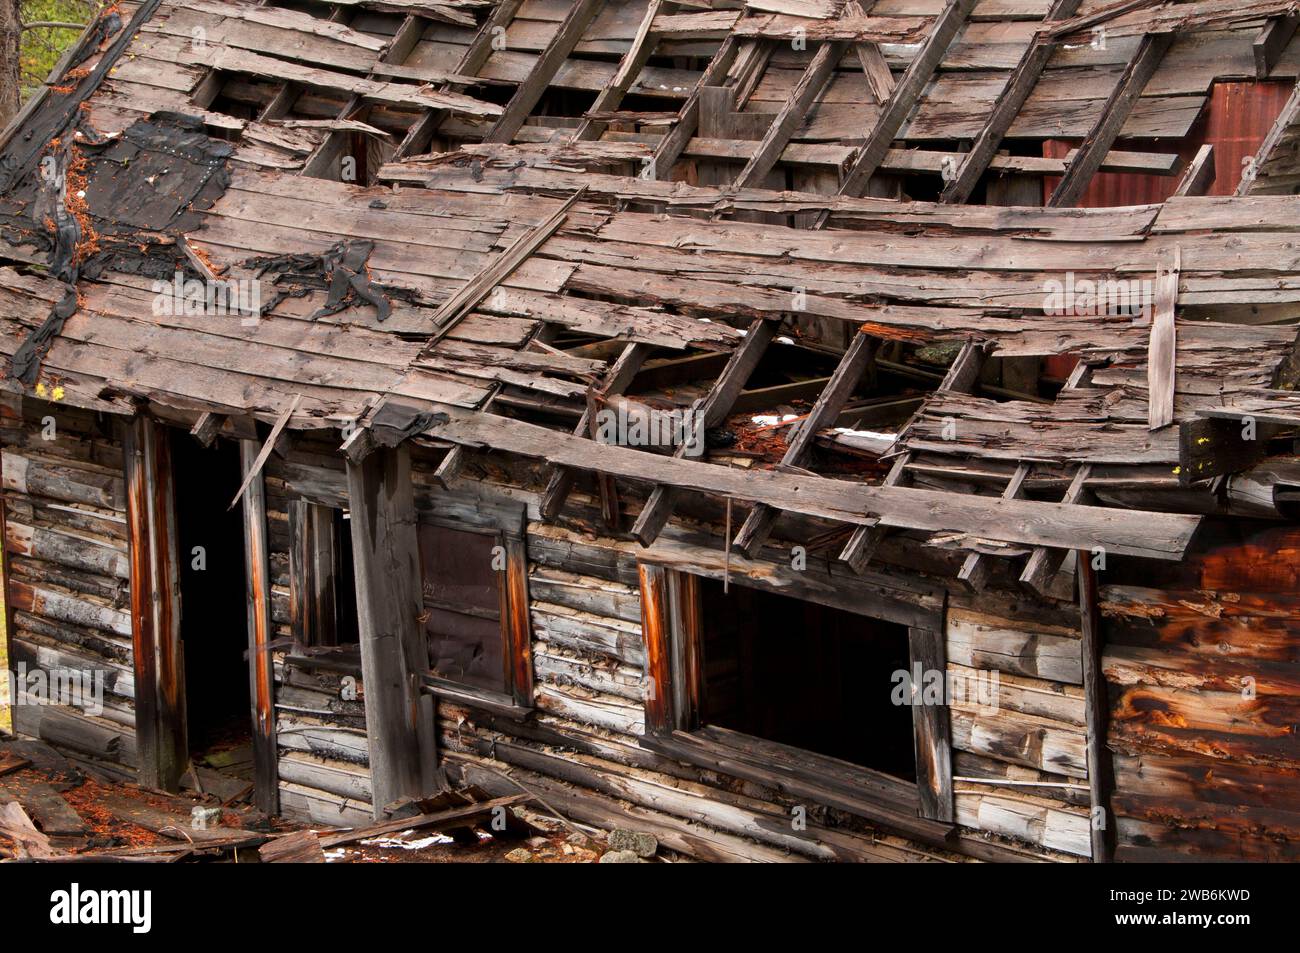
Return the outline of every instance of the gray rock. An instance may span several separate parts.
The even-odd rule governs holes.
[[[630,850],[614,850],[606,853],[601,856],[598,862],[602,864],[631,863],[644,863],[646,862]]]
[[[210,830],[221,826],[222,810],[218,807],[193,806],[191,814],[191,828],[199,830]]]
[[[505,860],[512,863],[533,863],[538,862],[537,858],[527,849],[523,847],[519,847],[512,850],[504,855]]]
[[[657,851],[658,843],[655,836],[647,833],[622,829],[616,829],[611,832],[608,839],[608,843],[612,851],[629,851],[642,858],[653,857]]]

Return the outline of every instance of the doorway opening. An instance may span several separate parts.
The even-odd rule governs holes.
[[[908,632],[905,626],[741,585],[733,585],[726,593],[721,582],[700,578],[699,582],[702,662],[701,723],[835,758],[910,781],[916,781],[913,717],[910,707],[893,703],[894,674],[909,668]]]
[[[179,567],[181,622],[186,704],[186,734],[191,761],[238,775],[246,768],[251,778],[252,736],[249,684],[245,561],[242,508],[228,508],[243,481],[238,444],[219,440],[206,449],[185,432],[172,432],[171,447]]]

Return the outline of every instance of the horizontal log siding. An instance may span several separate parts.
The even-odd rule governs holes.
[[[1103,662],[1112,704],[1109,743],[1114,755],[1116,785],[1113,800],[1118,838],[1116,858],[1122,861],[1210,859],[1241,861],[1300,861],[1300,748],[1295,727],[1300,718],[1300,603],[1297,582],[1300,529],[1289,526],[1215,520],[1206,526],[1185,563],[1154,574],[1123,563],[1099,575],[1106,647]]]
[[[103,711],[95,716],[65,692],[52,706],[19,692],[13,711],[15,732],[52,743],[74,754],[133,771],[137,764],[125,493],[121,444],[112,419],[54,403],[6,395],[0,401],[0,451],[3,455],[3,494],[6,517],[5,556],[9,579],[8,597],[12,615],[10,666],[80,673],[86,679],[103,678]]]

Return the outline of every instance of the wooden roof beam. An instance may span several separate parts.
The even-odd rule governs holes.
[[[663,0],[650,0],[643,18],[628,50],[621,59],[617,73],[611,83],[600,91],[589,110],[593,114],[613,111],[619,108],[628,90],[639,75],[653,53],[659,38],[652,30],[652,23],[664,5]],[[572,142],[599,140],[609,124],[600,120],[584,119],[572,137]]]
[[[694,429],[693,440],[703,443],[708,428],[715,427],[725,419],[775,335],[776,322],[758,318],[750,326],[745,338],[733,352],[726,366],[706,396],[693,407],[691,424]],[[661,483],[653,489],[632,530],[632,535],[645,547],[652,545],[671,515],[675,502],[676,489]],[[673,458],[680,460],[686,456],[691,441],[685,440],[674,451]]]
[[[1201,145],[1196,154],[1188,164],[1173,194],[1175,197],[1198,196],[1203,195],[1213,183],[1216,177],[1214,157],[1214,148],[1212,144]]]
[[[500,0],[482,25],[456,67],[455,74],[462,76],[476,76],[493,52],[493,42],[497,35],[502,35],[522,4],[523,0]],[[427,110],[408,131],[396,153],[398,159],[419,153],[428,147],[433,136],[450,112],[444,109]],[[448,83],[441,87],[442,92],[452,89],[455,85]]]
[[[948,0],[924,44],[895,87],[888,101],[857,155],[839,190],[840,195],[860,196],[871,178],[880,166],[889,148],[951,44],[965,23],[975,5],[975,0]],[[819,218],[818,227],[824,225],[827,215]]]
[[[541,98],[557,72],[573,51],[603,5],[604,0],[575,0],[569,12],[523,82],[517,89],[504,111],[484,137],[483,142],[507,143],[511,141]]]
[[[961,165],[957,174],[945,187],[939,198],[942,203],[966,203],[996,153],[1003,139],[1035,87],[1055,48],[1054,42],[1035,34],[997,99],[990,114]],[[1063,20],[1073,16],[1082,0],[1054,0],[1043,22]]]
[[[600,388],[600,394],[607,397],[622,394],[639,372],[645,360],[653,349],[649,344],[632,343],[627,345],[606,375]],[[576,480],[578,471],[570,467],[554,466],[551,471],[540,504],[540,512],[543,519],[549,522],[557,518]],[[589,407],[584,412],[574,431],[576,437],[584,438],[590,436],[592,423]]]
[[[657,144],[645,177],[652,179],[665,179],[689,142],[694,137],[699,124],[701,95],[704,88],[722,84],[741,47],[733,35],[723,41],[705,69],[695,88],[680,108],[678,120]]]
[[[1026,545],[1092,550],[1099,547],[1111,554],[1170,560],[1180,560],[1201,520],[1199,516],[987,497],[910,487],[881,487],[811,475],[740,469],[613,445],[593,446],[591,442],[567,433],[518,420],[440,404],[439,410],[426,432],[431,438],[528,457],[639,482],[656,482],[672,489],[771,505],[805,515],[861,526],[873,517],[886,526],[934,532],[955,532]]]
[[[1057,554],[1055,559],[1053,549],[1045,546],[1037,546],[1031,553],[1019,578],[1020,584],[1042,596],[1052,596],[1052,582],[1069,554]],[[1087,482],[1092,472],[1092,465],[1084,464],[1077,469],[1074,476],[1061,501],[1065,505],[1081,505],[1088,494]]]
[[[778,160],[793,135],[815,104],[847,49],[847,44],[839,41],[822,43],[780,110],[771,123],[755,151],[739,174],[734,184],[737,188],[759,187]]]
[[[969,553],[958,573],[958,580],[977,592],[982,591],[987,585],[991,562],[989,555],[976,551]],[[1029,464],[1022,462],[1012,474],[1001,496],[1004,499],[1011,500],[1023,498],[1024,485],[1031,468]]]
[[[1136,102],[1173,42],[1173,34],[1164,33],[1145,36],[1103,107],[1099,117],[1082,143],[1075,159],[1069,166],[1047,203],[1049,207],[1073,207],[1083,195],[1106,154],[1117,139]]]
[[[803,467],[819,431],[833,425],[878,351],[880,340],[859,331],[843,355],[829,383],[822,391],[806,418],[798,424],[781,462],[781,467]],[[734,547],[750,558],[761,548],[774,526],[780,511],[764,503],[757,503],[750,511],[734,541]]]
[[[988,353],[986,344],[967,341],[948,369],[936,392],[970,393],[977,383]],[[862,573],[885,534],[885,527],[877,521],[860,525],[843,549],[839,558],[857,573]],[[908,479],[907,466],[913,455],[911,451],[906,451],[896,458],[881,486],[902,487]],[[925,404],[916,412],[921,414]]]
[[[377,64],[401,64],[415,48],[425,29],[426,23],[421,17],[411,14],[404,18],[392,41],[377,58]],[[343,150],[353,133],[345,129],[330,129],[305,162],[299,174],[311,177],[321,177]],[[297,96],[291,88],[294,84],[286,82],[267,108],[266,114],[283,109],[282,115],[288,112]],[[337,118],[348,121],[366,103],[363,95],[355,93],[349,97]],[[331,14],[330,21],[341,21],[343,8],[336,8]],[[368,74],[369,79],[382,81],[383,77],[372,69]]]

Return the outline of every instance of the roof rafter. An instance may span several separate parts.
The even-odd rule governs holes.
[[[1035,33],[996,101],[988,118],[972,145],[957,174],[945,187],[939,200],[946,203],[963,203],[967,201],[993,158],[1002,141],[1034,89],[1055,48],[1055,43]],[[1067,19],[1078,9],[1082,0],[1055,0],[1044,19],[1044,23]]]
[[[1172,43],[1174,35],[1167,33],[1145,35],[1104,105],[1098,118],[1046,204],[1050,207],[1073,207],[1083,195],[1106,154],[1117,139],[1135,104]]]
[[[573,6],[524,81],[519,86],[504,111],[484,137],[483,142],[508,143],[513,139],[543,95],[557,72],[579,43],[590,24],[602,7],[605,0],[574,0]]]
[[[924,44],[895,87],[881,113],[860,149],[852,166],[845,176],[838,193],[842,195],[859,196],[883,161],[893,140],[916,105],[918,97],[931,80],[938,65],[974,8],[976,0],[947,0]]]
[[[801,467],[808,457],[818,432],[833,425],[878,351],[881,341],[860,331],[855,336],[843,355],[831,379],[821,392],[806,418],[798,423],[796,432],[790,441],[781,462],[780,467]],[[759,550],[775,525],[780,511],[763,503],[757,503],[750,511],[734,541],[735,548],[751,557]]]
[[[703,443],[708,428],[715,427],[726,418],[748,379],[762,358],[775,334],[776,322],[766,319],[757,319],[751,324],[744,340],[733,352],[727,364],[709,392],[693,409],[691,421],[693,440]],[[632,530],[632,535],[644,546],[650,547],[670,517],[675,503],[676,489],[660,484],[651,493]],[[674,450],[673,459],[682,459],[687,455],[691,440],[685,440]]]

